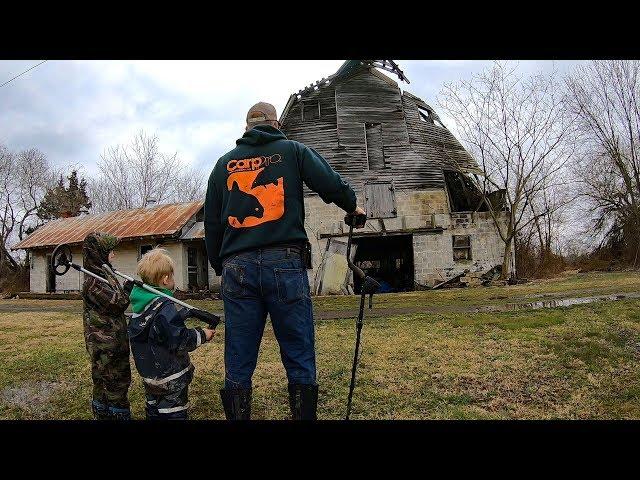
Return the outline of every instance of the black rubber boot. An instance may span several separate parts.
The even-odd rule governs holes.
[[[110,419],[115,420],[126,421],[131,420],[131,415],[130,408],[119,408],[110,406],[108,410],[109,410]]]
[[[252,388],[239,388],[237,389],[221,389],[220,394],[225,414],[227,420],[249,420],[251,413],[251,398]]]
[[[318,385],[288,384],[289,402],[293,420],[317,420],[317,409],[318,389]]]
[[[91,404],[92,412],[95,420],[110,420],[111,416],[108,407],[102,403],[97,401],[93,400]]]

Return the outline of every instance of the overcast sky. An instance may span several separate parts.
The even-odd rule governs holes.
[[[234,142],[243,132],[245,115],[249,107],[258,101],[267,101],[274,104],[280,114],[290,94],[336,71],[345,60],[309,61],[49,61],[0,88],[0,143],[13,150],[35,147],[44,152],[54,163],[62,165],[82,165],[85,173],[94,174],[97,160],[106,147],[128,142],[139,129],[159,136],[161,152],[176,152],[184,162],[210,170],[219,156],[234,146]],[[400,83],[401,88],[419,96],[438,111],[437,95],[444,83],[465,78],[489,65],[491,61],[416,61],[396,60],[412,83]],[[521,61],[517,67],[525,73],[555,68],[564,73],[575,61]],[[40,61],[23,61],[0,61],[0,85]],[[446,125],[454,131],[456,127],[439,111]]]

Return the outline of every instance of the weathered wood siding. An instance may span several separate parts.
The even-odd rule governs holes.
[[[457,170],[481,172],[473,158],[462,146],[449,130],[439,125],[422,120],[419,113],[418,106],[428,107],[423,101],[405,91],[402,96],[403,110],[405,115],[409,138],[412,148],[430,162],[436,163],[446,170],[459,171]]]
[[[381,124],[377,123],[365,123],[366,145],[366,153],[369,170],[385,168],[385,164],[382,134]]]
[[[398,85],[378,72],[363,67],[351,74],[303,95],[301,99],[296,100],[282,119],[283,131],[290,139],[299,141],[315,149],[359,192],[363,191],[365,183],[372,181],[393,181],[396,190],[410,190],[430,188],[445,188],[443,168],[448,169],[460,165],[471,168],[475,166],[475,162],[448,130],[442,127],[420,120],[417,104],[423,102],[416,97],[402,93]],[[376,139],[371,137],[368,143],[383,155],[383,162],[378,158],[374,158],[373,166],[384,164],[384,168],[370,168],[367,152],[367,124],[379,124],[374,131],[382,140],[382,148],[378,148]],[[315,101],[320,103],[320,117],[304,120],[302,102],[309,108]],[[305,195],[314,195],[309,190],[305,189]]]
[[[397,209],[394,190],[392,186],[391,182],[377,182],[365,184],[364,190],[365,196],[365,210],[369,218],[392,218],[397,216]]]

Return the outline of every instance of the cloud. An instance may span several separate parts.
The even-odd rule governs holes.
[[[89,173],[96,171],[96,162],[106,147],[128,142],[140,128],[159,137],[161,149],[167,152],[177,151],[183,160],[194,165],[206,165],[234,146],[234,142],[242,133],[244,116],[251,105],[260,100],[271,101],[280,112],[291,93],[335,71],[343,61],[49,61],[0,89],[0,102],[3,112],[0,118],[0,142],[15,150],[33,147],[41,148],[56,165],[82,164]],[[0,80],[7,79],[37,63],[37,61],[2,61],[0,65]]]
[[[343,60],[302,61],[57,61],[52,60],[27,73],[0,89],[0,142],[15,150],[33,147],[39,148],[55,163],[61,165],[83,165],[86,173],[96,172],[96,163],[106,147],[128,142],[139,129],[158,135],[162,152],[179,152],[181,159],[195,166],[210,168],[217,158],[234,146],[234,142],[243,132],[245,114],[249,107],[258,101],[270,101],[281,112],[291,94],[315,81],[334,73]],[[455,61],[397,61],[412,83],[400,83],[401,87],[422,98],[438,110],[436,97],[445,82],[458,80],[489,65],[490,61]],[[0,61],[0,83],[36,64],[39,61]],[[520,68],[527,72],[549,68],[552,62],[520,62]],[[445,124],[453,128],[449,119],[444,117]],[[571,62],[555,62],[566,66]]]

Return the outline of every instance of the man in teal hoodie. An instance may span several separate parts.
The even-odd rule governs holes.
[[[317,393],[313,316],[308,279],[303,257],[308,240],[304,226],[304,207],[303,184],[318,194],[327,203],[334,203],[348,213],[365,213],[356,204],[356,196],[353,190],[316,151],[298,142],[290,140],[280,131],[275,108],[261,101],[248,111],[246,132],[236,143],[236,147],[218,160],[209,179],[204,209],[205,239],[209,260],[217,275],[222,275],[222,293],[225,315],[225,386],[220,392],[227,419],[250,419],[252,378],[266,319],[269,314],[287,374],[290,407],[293,419],[316,419]]]

